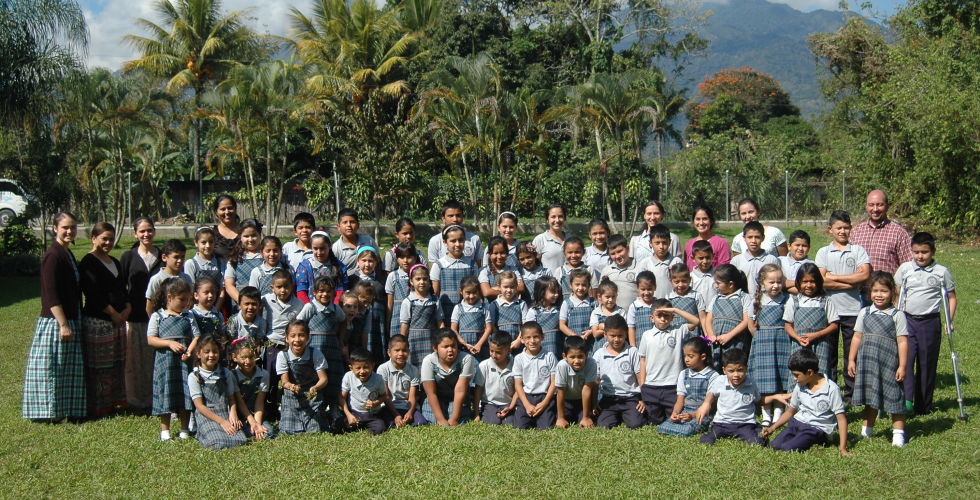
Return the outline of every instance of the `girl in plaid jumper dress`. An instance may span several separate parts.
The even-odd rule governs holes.
[[[161,441],[170,440],[171,413],[177,413],[181,424],[180,439],[189,439],[188,429],[190,412],[193,407],[187,383],[187,378],[190,372],[190,360],[200,334],[197,324],[188,310],[191,303],[191,286],[181,278],[170,278],[163,282],[154,301],[157,310],[150,318],[147,331],[148,344],[156,350],[153,374],[153,391],[152,414],[160,417]]]
[[[893,431],[893,445],[899,447],[905,445],[905,398],[902,384],[906,373],[907,351],[907,326],[905,316],[894,307],[897,292],[893,276],[888,272],[874,271],[869,280],[871,305],[860,310],[855,326],[855,331],[850,350],[848,368],[850,376],[855,377],[855,385],[852,401],[853,406],[864,406],[862,438],[870,438],[879,409],[891,414]]]
[[[785,332],[783,318],[788,296],[784,291],[784,278],[779,264],[765,264],[760,270],[754,308],[753,320],[748,326],[754,334],[748,368],[749,372],[762,395],[791,392],[793,387],[793,379],[788,367],[791,348],[791,339]],[[781,405],[774,408],[777,403],[769,403],[762,406],[763,421],[762,425],[767,426],[780,418],[782,411]]]
[[[450,319],[450,328],[456,333],[461,349],[477,357],[481,361],[489,357],[489,349],[488,340],[493,330],[493,323],[490,314],[489,305],[482,296],[480,284],[476,276],[467,276],[461,282],[462,303],[456,305]]]
[[[233,374],[220,363],[223,355],[222,345],[216,337],[206,336],[199,343],[198,354],[198,366],[188,376],[187,382],[191,392],[195,408],[194,415],[197,430],[196,438],[206,449],[219,450],[243,445],[248,441],[242,430],[242,421],[239,419],[237,401],[240,395]]]
[[[787,305],[784,315],[785,329],[792,340],[791,353],[808,346],[817,354],[819,361],[819,372],[836,382],[837,376],[836,366],[831,364],[832,354],[836,347],[836,335],[839,319],[835,308],[826,295],[823,286],[823,279],[818,267],[812,263],[806,263],[801,266],[796,279],[796,287],[799,292]]]

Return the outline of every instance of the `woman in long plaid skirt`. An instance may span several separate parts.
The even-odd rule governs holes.
[[[40,421],[59,421],[65,418],[83,418],[86,414],[86,398],[80,325],[80,311],[81,299],[78,269],[74,258],[68,247],[73,243],[77,233],[76,216],[64,211],[54,216],[53,225],[56,240],[43,256],[41,262],[41,308],[27,362],[22,403],[22,418]]]
[[[864,406],[861,438],[871,438],[879,409],[891,414],[893,431],[892,445],[902,447],[906,444],[905,429],[905,400],[903,389],[907,357],[907,326],[905,316],[894,307],[897,291],[893,276],[889,272],[875,271],[869,279],[871,305],[860,311],[855,324],[855,331],[850,350],[848,368],[850,376],[855,377],[855,385],[852,401],[853,406]]]

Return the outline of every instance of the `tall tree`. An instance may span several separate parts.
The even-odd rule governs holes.
[[[217,82],[222,80],[234,66],[256,60],[262,53],[260,39],[245,23],[246,11],[223,12],[221,0],[155,0],[154,7],[160,19],[160,24],[141,18],[137,19],[137,24],[147,31],[148,35],[126,35],[125,39],[140,52],[139,58],[124,64],[125,71],[140,70],[167,80],[165,87],[169,92],[177,93],[185,89],[192,89],[193,108],[188,116],[192,132],[191,145],[195,176],[199,183],[202,179],[201,164],[202,118],[200,97]]]

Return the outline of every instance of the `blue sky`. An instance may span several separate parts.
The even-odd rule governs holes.
[[[89,67],[106,67],[114,70],[120,68],[124,62],[135,57],[134,51],[121,38],[127,34],[140,32],[134,22],[136,18],[156,20],[158,15],[152,10],[153,0],[79,0],[85,13],[91,37],[87,60]],[[223,0],[224,10],[237,10],[252,8],[249,15],[253,28],[260,32],[284,35],[288,29],[288,14],[291,6],[295,5],[304,11],[308,11],[311,0]],[[823,8],[836,10],[840,0],[768,0],[774,3],[782,3],[802,11],[810,11]],[[871,0],[872,11],[868,14],[876,17],[888,17],[896,11],[909,0]],[[862,0],[847,0],[851,10],[858,10]],[[705,3],[726,3],[732,0],[701,0]]]

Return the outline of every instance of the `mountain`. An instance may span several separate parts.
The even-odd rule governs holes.
[[[816,61],[806,42],[807,35],[817,32],[833,32],[843,25],[848,17],[859,15],[852,12],[818,10],[805,13],[783,4],[770,3],[764,0],[729,0],[721,3],[705,0],[703,9],[713,12],[700,34],[710,41],[706,57],[692,58],[682,75],[682,81],[694,94],[697,84],[721,69],[735,67],[748,67],[771,75],[778,80],[805,117],[811,117],[829,108],[829,104],[820,93]]]

